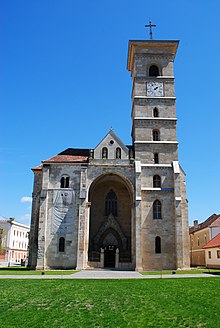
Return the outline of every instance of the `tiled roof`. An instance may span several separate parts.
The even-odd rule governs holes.
[[[38,165],[40,166],[37,166],[33,168],[32,167],[32,171],[41,171],[43,166],[42,165]]]
[[[208,219],[201,223],[196,226],[197,227],[193,226],[189,227],[189,232],[190,234],[196,231],[197,231],[201,230],[210,226],[220,226],[220,214],[215,214],[211,215]]]
[[[89,149],[82,149],[68,148],[60,153],[46,160],[43,160],[42,162],[43,164],[50,163],[84,163],[88,162],[90,151]],[[33,168],[32,167],[32,171],[41,171],[43,167],[43,165],[40,165]]]
[[[78,163],[83,163],[88,162],[89,154],[90,153],[89,149],[82,149],[68,148],[62,152],[46,160],[42,161],[42,163],[73,163],[71,162]]]
[[[88,157],[86,156],[80,156],[64,155],[59,155],[59,154],[47,160],[41,161],[44,163],[61,163],[78,162],[83,163],[88,161]]]
[[[203,248],[207,248],[220,247],[220,233],[217,235],[206,244]]]

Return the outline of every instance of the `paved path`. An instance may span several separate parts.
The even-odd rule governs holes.
[[[142,275],[135,271],[124,271],[104,270],[82,270],[82,271],[69,275],[46,275],[48,274],[42,275],[0,275],[0,279],[148,279],[175,278],[173,279],[182,278],[197,278],[206,277],[204,278],[211,277],[220,277],[220,276],[211,274],[174,274],[152,275]]]

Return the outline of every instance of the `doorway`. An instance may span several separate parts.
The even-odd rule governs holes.
[[[107,268],[115,268],[115,255],[116,251],[115,246],[106,246],[104,249],[104,267]]]

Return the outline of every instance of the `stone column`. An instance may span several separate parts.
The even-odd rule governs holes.
[[[101,248],[100,261],[100,267],[103,268],[104,268],[104,250],[105,249]]]
[[[190,268],[189,255],[189,244],[188,223],[188,216],[187,203],[184,183],[183,178],[184,174],[181,170],[178,161],[173,161],[174,183],[175,209],[176,231],[176,268],[185,269]]]
[[[141,221],[141,162],[139,161],[135,161],[135,175],[136,179],[135,202],[135,214],[136,222],[135,226],[136,234],[136,271],[141,271],[143,270],[142,259],[142,240]]]
[[[86,187],[87,179],[87,167],[82,167],[81,170],[80,192],[80,198],[81,202],[79,208],[79,219],[78,236],[78,240],[77,261],[77,269],[79,270],[84,269],[87,267],[88,255],[88,236],[89,232],[88,231],[89,227],[87,215],[88,215],[86,208],[87,203],[86,202],[87,191]]]
[[[115,255],[115,268],[119,268],[119,250],[117,247]]]
[[[49,181],[50,165],[44,163],[43,168],[42,189],[40,195],[40,201],[39,220],[38,241],[38,249],[37,264],[36,269],[40,269],[41,270],[46,268],[46,254],[45,254],[47,238],[47,220],[48,212],[47,214],[48,208],[48,189]]]

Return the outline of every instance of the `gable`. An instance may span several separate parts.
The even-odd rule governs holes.
[[[107,158],[110,159],[116,159],[116,155],[117,149],[120,149],[121,159],[128,159],[129,157],[129,150],[124,144],[117,136],[111,128],[110,130],[106,136],[103,139],[97,146],[94,150],[94,159],[102,159],[103,157],[103,148],[106,148],[107,150]]]

